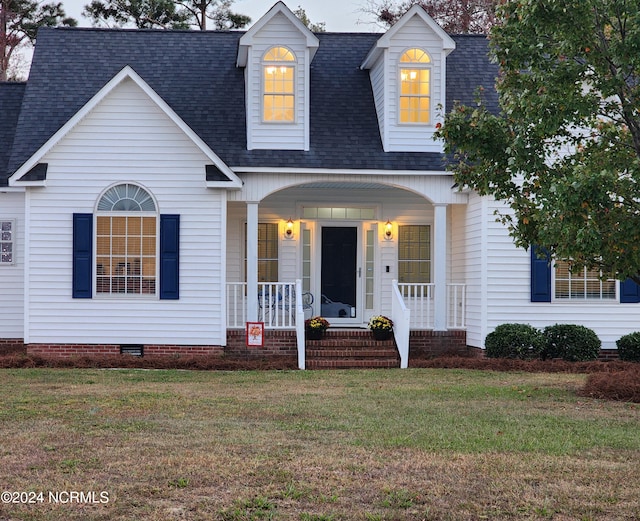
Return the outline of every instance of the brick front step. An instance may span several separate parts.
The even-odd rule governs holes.
[[[353,358],[357,359],[376,358],[395,358],[398,354],[396,348],[375,348],[359,347],[355,348],[347,347],[345,348],[307,349],[306,354],[307,359],[334,358]]]
[[[314,359],[306,361],[306,368],[311,370],[316,369],[363,369],[386,368],[399,368],[399,362],[395,359],[357,359],[347,358],[337,359],[328,359]]]
[[[369,330],[328,330],[322,340],[306,340],[306,369],[339,369],[372,368],[399,368],[399,356],[394,340],[376,341]]]

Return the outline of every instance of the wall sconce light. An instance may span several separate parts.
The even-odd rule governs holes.
[[[391,240],[392,238],[392,231],[393,227],[392,223],[388,220],[385,225],[384,228],[384,232],[385,240]]]
[[[288,218],[290,219],[286,222],[285,229],[285,238],[288,239],[293,239],[293,232],[294,224],[291,218]]]

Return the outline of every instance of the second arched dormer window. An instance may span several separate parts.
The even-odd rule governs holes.
[[[279,46],[268,49],[263,58],[263,122],[278,122],[293,123],[295,119],[295,73],[296,57],[290,50],[284,47]]]
[[[412,48],[403,53],[400,59],[399,66],[400,91],[399,100],[399,123],[406,123],[429,124],[431,120],[431,60],[429,56],[424,50],[417,48]]]

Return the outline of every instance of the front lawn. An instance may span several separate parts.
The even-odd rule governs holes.
[[[586,375],[427,369],[317,372],[283,371],[204,372],[171,370],[1,369],[2,393],[0,397],[0,487],[14,503],[0,503],[0,520],[279,520],[471,520],[490,519],[619,520],[640,518],[640,405],[590,399],[575,394],[585,383]]]

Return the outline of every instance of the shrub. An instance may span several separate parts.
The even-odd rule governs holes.
[[[622,337],[618,340],[616,342],[619,358],[622,360],[636,362],[640,362],[640,332],[636,332],[629,334]]]
[[[541,334],[539,330],[527,324],[522,324],[515,323],[511,324],[503,324],[499,326],[485,338],[486,356],[490,358],[506,358],[529,359],[538,357],[543,347],[543,343]]]
[[[567,361],[583,361],[596,360],[600,354],[601,342],[593,330],[581,325],[563,324],[557,324],[555,325],[546,327],[543,332],[544,342],[544,346],[542,354],[542,358],[561,358]]]

